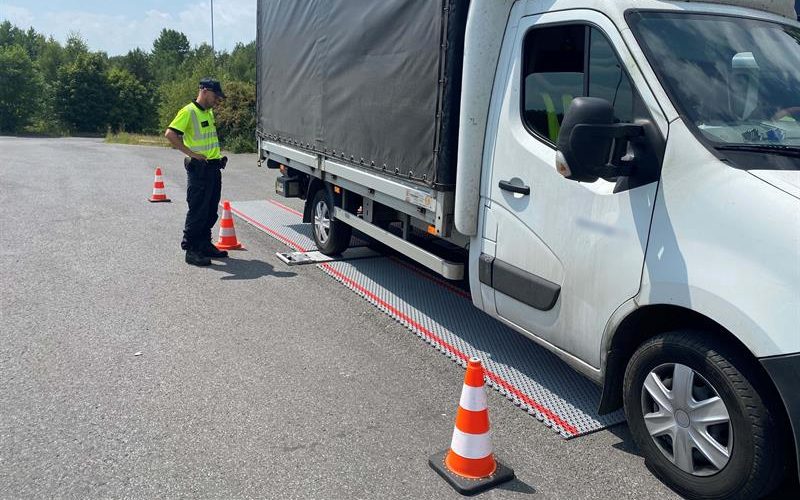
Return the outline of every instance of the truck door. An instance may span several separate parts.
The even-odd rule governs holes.
[[[581,10],[522,17],[515,35],[513,54],[504,82],[495,83],[503,97],[491,114],[496,126],[490,173],[484,180],[485,207],[484,241],[496,241],[495,245],[486,245],[481,260],[481,282],[491,281],[497,316],[507,322],[599,368],[602,331],[617,308],[636,295],[639,289],[658,176],[645,183],[628,183],[626,179],[583,183],[567,180],[556,171],[556,143],[561,122],[572,98],[582,96],[603,97],[613,104],[617,121],[626,122],[652,118],[653,112],[661,112],[636,68],[628,68],[620,61],[633,61],[619,33],[611,21],[598,12]]]

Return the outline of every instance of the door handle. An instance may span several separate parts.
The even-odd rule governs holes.
[[[501,190],[503,190],[521,194],[524,195],[530,195],[530,187],[526,185],[520,186],[513,184],[509,181],[501,180],[498,185]]]

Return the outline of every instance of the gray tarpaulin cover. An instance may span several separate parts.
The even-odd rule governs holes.
[[[259,0],[257,18],[258,77],[257,96],[259,134],[263,137],[322,153],[339,160],[443,189],[450,189],[454,181],[461,65],[463,56],[463,36],[468,0]]]

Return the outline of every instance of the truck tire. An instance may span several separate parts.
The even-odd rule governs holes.
[[[351,239],[352,229],[350,226],[333,218],[334,210],[334,203],[332,197],[327,189],[323,188],[316,191],[312,199],[312,214],[313,238],[318,250],[325,255],[338,255],[348,247]]]
[[[772,394],[763,383],[754,361],[727,347],[722,339],[702,332],[686,331],[662,334],[650,339],[638,348],[627,365],[623,384],[625,413],[634,439],[652,472],[675,491],[688,498],[750,499],[759,498],[773,490],[782,479],[785,463],[784,458],[787,429]]]

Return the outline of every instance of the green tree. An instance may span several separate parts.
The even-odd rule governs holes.
[[[71,32],[68,37],[64,49],[64,56],[66,61],[73,61],[81,56],[89,53],[88,46],[79,33],[75,32]]]
[[[230,55],[225,61],[224,66],[229,77],[234,80],[249,82],[256,82],[256,46],[255,41],[248,44],[237,43]]]
[[[159,82],[164,82],[170,80],[176,73],[177,68],[184,62],[190,51],[190,45],[188,39],[183,33],[173,30],[164,28],[161,32],[159,36],[153,43],[152,60],[152,71],[154,75]]]
[[[140,103],[143,112],[142,119],[143,126],[140,131],[148,133],[157,133],[161,131],[158,128],[158,117],[157,112],[159,105],[158,83],[155,78],[153,72],[152,56],[138,47],[128,52],[126,55],[115,58],[114,64],[118,67],[126,70],[132,74],[147,91],[147,95]]]
[[[225,148],[233,152],[254,152],[256,147],[255,137],[256,121],[255,107],[256,103],[256,91],[254,82],[232,81],[225,84],[224,90],[227,97],[215,111],[215,116],[219,134]]]
[[[210,45],[206,43],[202,43],[201,45],[195,47],[188,53],[183,65],[188,64],[195,65],[201,62],[210,61],[214,62],[215,55]]]
[[[116,130],[161,132],[178,110],[196,96],[198,80],[207,76],[215,76],[221,80],[228,97],[216,110],[220,135],[229,151],[245,151],[254,149],[253,133],[255,126],[255,74],[256,43],[237,44],[231,53],[222,52],[216,54],[207,43],[191,49],[187,36],[177,30],[163,29],[153,44],[152,54],[137,48],[124,55],[111,58],[101,52],[91,52],[79,33],[72,32],[63,46],[51,37],[47,38],[33,29],[23,30],[4,20],[0,26],[0,130],[9,132],[23,129],[54,134],[64,133],[68,129],[79,132],[100,132],[108,126]]]
[[[58,42],[51,37],[43,42],[38,59],[35,61],[42,78],[46,82],[54,82],[58,75],[58,70],[65,60],[65,55],[64,50]]]
[[[151,108],[148,90],[132,73],[125,69],[119,68],[111,68],[107,76],[111,98],[109,105],[108,123],[114,131],[141,132],[150,126],[154,115]]]
[[[22,45],[23,47],[29,55],[32,61],[36,61],[40,56],[41,50],[46,40],[44,35],[37,33],[31,26],[24,34],[22,38]]]
[[[148,88],[155,87],[155,84],[151,67],[150,55],[139,48],[129,51],[126,55],[119,57],[118,62],[119,66],[132,74],[140,82]]]
[[[20,40],[23,33],[20,29],[13,25],[10,21],[7,20],[0,23],[0,46],[4,47],[14,45],[21,45]]]
[[[104,129],[108,123],[109,105],[111,94],[109,83],[106,76],[106,62],[101,54],[79,54],[76,59],[61,67],[58,73],[55,101],[57,115],[72,129],[79,132],[98,132]]]
[[[26,52],[31,60],[35,62],[39,55],[41,47],[45,40],[44,36],[36,32],[32,27],[24,31],[13,25],[9,21],[0,22],[0,46],[6,46],[17,45],[23,48]]]
[[[65,63],[65,55],[64,50],[61,46],[52,36],[43,42],[39,52],[38,60],[34,61],[42,83],[39,99],[39,111],[31,128],[34,132],[52,135],[60,135],[65,132],[65,128],[55,114],[55,98],[59,68]]]
[[[17,132],[30,123],[37,111],[40,82],[36,73],[34,65],[25,49],[17,44],[9,46],[0,46],[0,98],[0,132]]]

